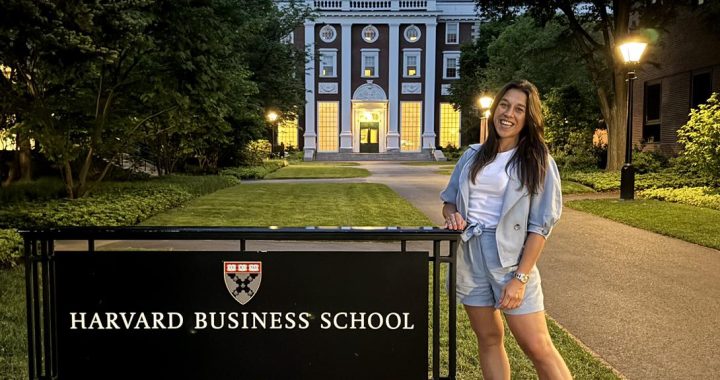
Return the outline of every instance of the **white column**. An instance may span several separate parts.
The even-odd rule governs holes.
[[[305,113],[304,153],[304,160],[313,160],[316,150],[316,143],[317,139],[316,128],[316,113],[315,90],[315,56],[314,52],[315,46],[315,37],[314,33],[315,25],[313,22],[305,22],[305,44],[308,54],[308,60],[306,64],[305,77],[305,92],[306,96]]]
[[[351,42],[352,30],[351,32],[352,23],[341,23],[341,33],[342,37],[341,46],[341,60],[342,64],[341,77],[341,119],[340,152],[352,152],[353,147],[352,140],[352,121],[351,98],[351,79],[352,75],[351,70]]]
[[[435,139],[436,135],[434,131],[435,107],[435,99],[436,51],[436,27],[437,23],[434,21],[431,23],[427,23],[425,32],[426,38],[425,88],[425,95],[423,132],[422,137],[423,142],[422,149],[435,149]]]
[[[398,151],[400,138],[399,132],[399,119],[398,115],[399,109],[399,100],[398,102],[399,92],[398,90],[399,84],[399,21],[391,21],[389,27],[389,79],[388,83],[389,95],[389,114],[387,140],[387,151]]]

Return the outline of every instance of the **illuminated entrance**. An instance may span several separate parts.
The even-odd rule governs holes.
[[[356,91],[353,97],[352,104],[352,120],[353,152],[360,153],[383,153],[387,151],[386,142],[386,138],[388,127],[387,117],[388,109],[388,102],[384,91],[378,86],[370,82],[360,86]]]

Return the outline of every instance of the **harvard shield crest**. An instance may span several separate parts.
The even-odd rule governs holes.
[[[262,262],[256,261],[251,262],[224,262],[224,281],[228,290],[235,300],[244,305],[252,299],[257,292],[260,286],[262,274]]]

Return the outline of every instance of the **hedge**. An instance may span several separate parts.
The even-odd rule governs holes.
[[[288,165],[288,162],[284,160],[267,160],[260,166],[245,166],[233,168],[227,168],[220,171],[219,175],[233,177],[239,179],[262,179],[267,175],[279,169]]]
[[[687,187],[678,189],[670,188],[661,188],[644,190],[638,193],[638,196],[645,198],[667,201],[720,210],[720,189],[708,187]]]
[[[104,183],[93,193],[86,197],[74,200],[62,199],[11,204],[0,208],[0,235],[0,266],[10,266],[21,254],[19,235],[11,229],[45,228],[63,226],[127,226],[134,225],[151,216],[182,204],[194,198],[239,183],[235,178],[223,176],[170,176],[161,178],[142,181]]]
[[[665,171],[657,173],[636,174],[635,179],[635,188],[638,190],[657,188],[678,188],[687,187],[718,186],[711,179],[698,176],[687,176],[678,174],[671,171]],[[580,183],[593,188],[597,191],[608,191],[619,190],[620,186],[620,172],[616,171],[608,172],[604,171],[582,172],[572,172],[562,173],[563,180],[564,179]]]

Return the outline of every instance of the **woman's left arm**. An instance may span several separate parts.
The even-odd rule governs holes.
[[[528,231],[522,255],[516,273],[528,274],[536,264],[544,247],[547,238],[562,214],[562,196],[560,175],[556,163],[549,155],[548,168],[542,190],[536,194],[532,196],[528,224]],[[514,309],[519,306],[524,296],[525,285],[517,279],[512,279],[506,286],[501,297],[500,308]]]

